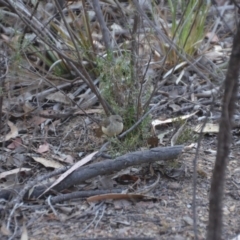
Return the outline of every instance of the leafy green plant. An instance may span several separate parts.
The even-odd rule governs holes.
[[[104,58],[98,58],[97,64],[97,68],[99,72],[100,80],[100,88],[101,92],[106,100],[111,106],[115,112],[121,115],[125,112],[124,108],[128,105],[128,99],[129,91],[132,87],[131,70],[130,61],[130,57],[128,53],[115,57],[111,52]],[[132,112],[129,108],[127,112]]]
[[[109,53],[105,58],[98,58],[97,63],[98,74],[100,77],[100,83],[99,87],[100,91],[104,98],[108,103],[116,114],[123,116],[125,129],[129,128],[137,121],[138,103],[141,99],[139,101],[138,97],[141,90],[140,88],[140,84],[136,86],[136,79],[132,79],[132,74],[133,67],[130,60],[130,52],[126,50],[119,55],[113,53]],[[148,126],[149,128],[150,118],[146,118],[138,127],[138,128],[131,132],[122,142],[117,142],[113,147],[114,151],[119,151],[122,153],[132,150],[144,143],[144,142],[149,135]],[[147,86],[144,96],[150,95],[150,90]],[[141,81],[138,78],[137,81]]]

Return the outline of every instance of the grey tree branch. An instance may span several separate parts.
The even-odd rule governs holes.
[[[106,22],[105,23],[104,18],[100,7],[99,0],[92,0],[93,6],[94,9],[101,29],[104,43],[107,50],[110,51],[112,50],[111,44],[109,31],[107,27]]]
[[[139,165],[145,163],[151,163],[156,161],[165,160],[165,161],[177,158],[181,153],[184,147],[183,145],[179,145],[172,147],[159,147],[144,151],[139,151],[131,153],[126,154],[115,159],[106,160],[101,162],[91,164],[80,168],[75,171],[68,176],[61,182],[53,188],[50,192],[55,191],[59,192],[72,186],[80,183],[89,179],[96,177],[100,175],[106,175],[111,173],[115,171],[119,171],[128,167],[133,166]],[[33,191],[29,195],[29,191],[37,182],[41,182],[41,180],[54,175],[62,173],[69,168],[64,168],[62,169],[58,169],[51,173],[44,176],[39,177],[28,184],[22,190],[20,185],[14,189],[8,190],[4,190],[0,191],[0,198],[8,199],[13,195],[13,200],[9,204],[9,206],[12,206],[21,202],[22,202],[23,198],[28,199],[36,198],[42,194],[52,183],[48,185],[44,185],[35,187]]]
[[[240,68],[240,45],[239,41],[240,37],[240,22],[238,26],[237,32],[234,38],[232,51],[231,56],[229,61],[229,65],[224,85],[225,85],[225,90],[222,105],[222,113],[220,123],[220,127],[218,137],[217,153],[215,165],[211,184],[210,197],[208,230],[207,235],[207,240],[218,240],[222,239],[222,203],[224,188],[225,174],[228,161],[228,157],[230,149],[231,139],[231,135],[233,115],[236,107],[237,94],[238,90],[238,80]]]
[[[160,148],[162,147],[155,148],[145,151],[139,151],[123,155],[114,159],[107,160],[97,163],[86,166],[79,169],[74,172],[61,182],[53,188],[57,191],[62,191],[62,190],[91,178],[95,177],[99,175],[104,175],[112,173],[114,171],[119,171],[128,167],[138,165],[145,163],[149,163],[161,160],[170,160],[178,157],[178,155],[183,151],[183,145],[179,145],[177,146]]]

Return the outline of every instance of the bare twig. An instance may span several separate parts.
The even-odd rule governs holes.
[[[102,97],[97,88],[94,84],[93,81],[83,65],[81,59],[79,54],[78,57],[79,61],[77,62],[66,56],[61,50],[56,47],[57,43],[56,42],[52,43],[54,39],[54,38],[50,32],[34,17],[32,17],[32,21],[29,19],[31,15],[24,7],[20,2],[17,2],[17,4],[14,4],[12,0],[9,3],[9,4],[11,8],[28,27],[46,44],[52,49],[58,53],[77,73],[87,84],[91,89],[96,96],[103,107],[107,115],[110,111],[111,112],[109,108],[110,108],[106,103],[106,102]],[[59,7],[59,13],[62,14],[63,20],[64,18],[61,7]],[[71,35],[71,31],[67,28],[69,31],[70,37]],[[66,22],[66,27],[68,26]]]
[[[8,72],[8,66],[7,57],[3,51],[0,55],[0,131],[2,128],[2,115],[3,99],[3,91],[5,79]]]

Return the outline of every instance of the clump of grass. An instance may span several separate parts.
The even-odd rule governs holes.
[[[208,11],[208,5],[206,1],[198,1],[192,0],[186,1],[182,0],[178,1],[174,0],[168,0],[169,11],[170,15],[167,20],[165,17],[165,23],[166,24],[162,25],[164,31],[170,39],[175,45],[180,53],[189,56],[194,56],[196,53],[197,55],[198,47],[205,35],[206,30],[205,27],[205,23]],[[172,48],[170,49],[169,44],[161,43],[162,47],[160,48],[166,53],[167,57],[166,63],[171,66],[173,65],[175,66],[179,61],[180,57],[176,50]],[[171,22],[169,25],[169,21]]]
[[[132,87],[131,71],[130,58],[129,53],[124,53],[123,55],[116,57],[111,53],[104,58],[98,58],[97,63],[97,68],[99,73],[100,79],[100,90],[102,95],[112,108],[114,112],[119,113],[117,114],[124,115],[125,107],[128,105],[129,97]],[[128,112],[131,112],[131,109],[128,109]]]

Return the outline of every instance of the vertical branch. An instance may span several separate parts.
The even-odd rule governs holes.
[[[111,44],[109,31],[107,27],[106,22],[105,23],[104,18],[100,7],[99,0],[92,0],[93,6],[94,9],[97,17],[98,21],[99,22],[103,37],[103,40],[105,44],[106,50],[111,51],[112,49]]]
[[[0,131],[2,128],[2,112],[3,100],[3,96],[4,92],[3,91],[4,87],[4,83],[6,76],[8,72],[8,65],[7,58],[4,52],[2,50],[0,53]]]
[[[237,100],[238,83],[238,79],[240,67],[240,45],[239,41],[240,37],[240,22],[238,26],[237,32],[234,38],[232,51],[231,56],[229,61],[229,65],[225,81],[225,89],[222,106],[222,114],[220,122],[220,127],[218,137],[217,153],[215,165],[212,178],[210,194],[209,217],[208,229],[207,236],[207,240],[218,240],[222,239],[222,203],[224,188],[225,173],[226,171],[228,156],[230,150],[231,138],[232,120],[235,109],[235,104]]]
[[[133,28],[131,32],[131,72],[131,87],[134,92],[136,90],[134,89],[139,89],[139,86],[137,74],[137,60],[138,44],[136,40],[138,26],[139,20],[139,16],[137,12],[136,12],[134,17],[134,21]],[[130,106],[134,106],[135,96],[135,94],[131,94],[133,95],[129,96],[129,104]],[[140,101],[138,101],[137,112],[138,114],[140,106]],[[137,120],[139,117],[137,113],[137,115]]]

